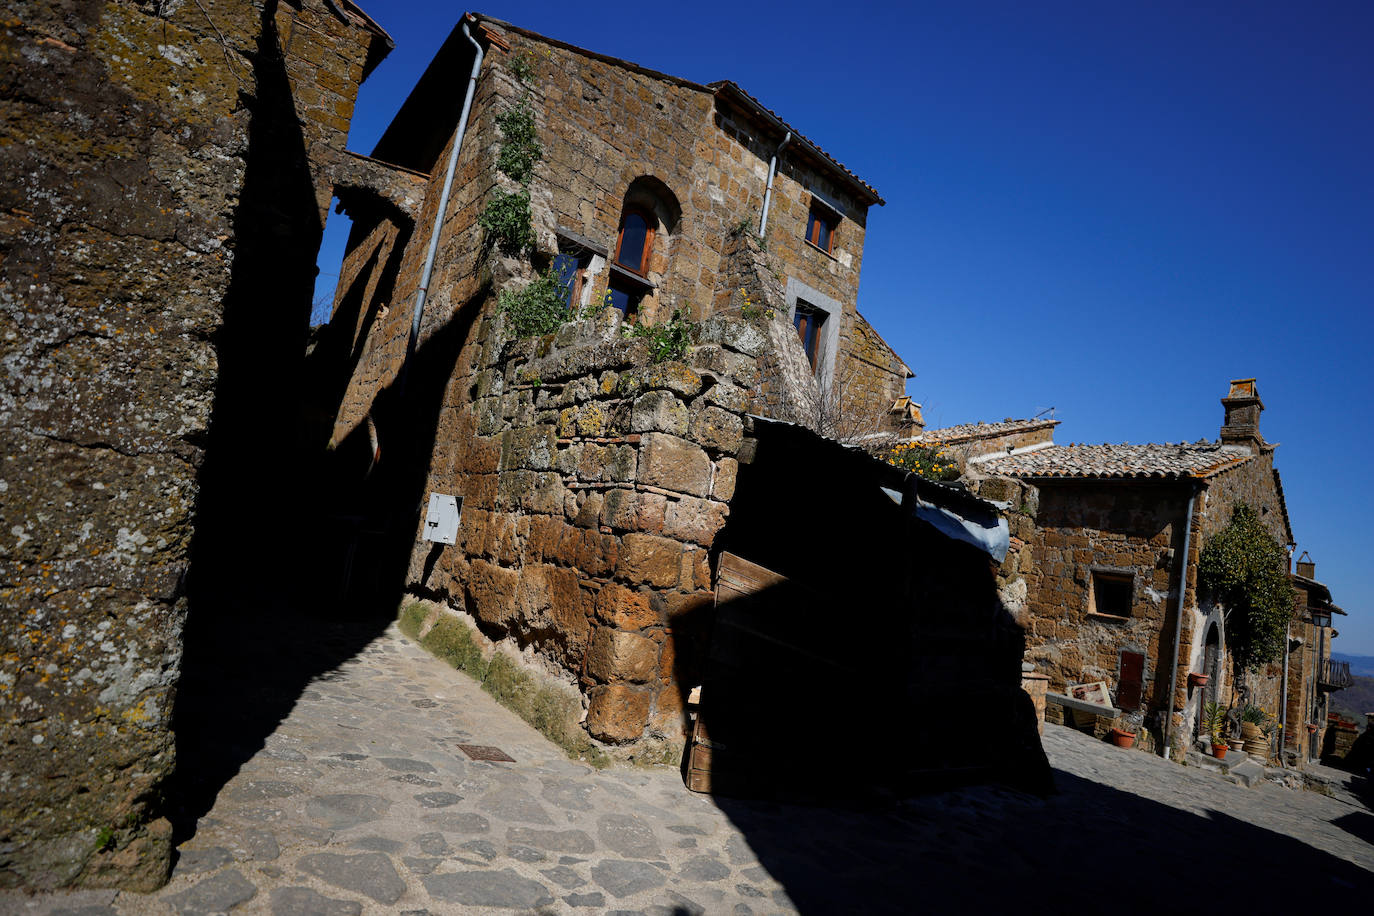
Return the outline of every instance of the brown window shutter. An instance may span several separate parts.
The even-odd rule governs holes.
[[[1124,711],[1134,711],[1138,709],[1141,701],[1144,663],[1144,655],[1138,652],[1122,651],[1120,655],[1120,673],[1116,701],[1118,707]]]

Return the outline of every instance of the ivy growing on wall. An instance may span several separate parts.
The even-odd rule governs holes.
[[[535,163],[542,158],[542,148],[538,142],[534,116],[530,103],[530,98],[528,94],[514,106],[498,116],[496,122],[503,135],[503,141],[498,155],[497,166],[499,170],[521,184],[526,184],[531,176]]]
[[[503,136],[497,159],[497,169],[522,186],[519,191],[509,192],[499,188],[494,191],[479,219],[489,244],[495,245],[508,254],[517,255],[533,247],[534,237],[530,207],[529,183],[535,165],[544,154],[538,140],[530,92],[526,92],[518,102],[496,117],[496,123]],[[510,66],[520,82],[529,85],[533,74],[527,57],[516,55]]]
[[[1276,660],[1284,653],[1286,628],[1294,607],[1294,595],[1289,579],[1286,553],[1250,506],[1238,503],[1230,523],[1207,542],[1200,554],[1198,572],[1200,585],[1227,609],[1227,641],[1236,659],[1246,668]]]

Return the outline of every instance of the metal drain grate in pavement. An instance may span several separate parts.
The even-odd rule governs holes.
[[[494,746],[487,746],[460,744],[459,748],[472,760],[505,762],[515,762],[515,760],[499,748]]]

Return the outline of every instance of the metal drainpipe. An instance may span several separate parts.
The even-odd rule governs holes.
[[[775,150],[770,162],[766,192],[761,215],[759,234],[761,238],[765,235],[771,200],[771,196],[778,158],[783,149],[792,140],[792,132],[788,130],[784,138]]]
[[[456,135],[448,160],[445,178],[419,286],[417,290],[410,332],[405,359],[400,370],[400,387],[404,391],[406,367],[417,343],[427,291],[431,278],[442,226],[445,216],[460,150],[464,137],[479,72],[484,56],[481,46],[470,34],[468,22],[465,18],[461,26],[463,36],[474,46],[475,54]]]
[[[1288,738],[1287,723],[1287,708],[1289,684],[1289,657],[1291,653],[1291,618],[1286,626],[1283,674],[1283,695],[1281,713],[1279,758],[1281,768],[1286,768],[1286,760],[1285,749]]]
[[[1184,607],[1186,594],[1191,532],[1194,508],[1197,492],[1196,487],[1190,495],[1185,516],[1185,530],[1179,591],[1177,606],[1177,614],[1169,690],[1164,729],[1162,755],[1165,759],[1169,759],[1170,737],[1174,710],[1173,701],[1177,683],[1177,673],[1180,649]]]

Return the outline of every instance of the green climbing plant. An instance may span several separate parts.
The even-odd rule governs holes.
[[[1285,649],[1286,627],[1294,607],[1294,594],[1289,580],[1287,557],[1282,547],[1265,526],[1253,508],[1241,503],[1236,505],[1232,518],[1226,527],[1211,537],[1200,554],[1198,572],[1200,585],[1227,608],[1227,640],[1235,659],[1248,668],[1278,659]]]
[[[656,364],[667,361],[681,359],[685,354],[690,343],[692,324],[682,309],[675,309],[669,321],[658,325],[636,324],[626,330],[626,336],[644,339],[648,345],[652,362]]]
[[[487,241],[509,254],[518,254],[533,246],[534,235],[530,210],[530,197],[527,189],[511,192],[496,188],[477,222],[485,229]]]
[[[496,117],[496,123],[502,134],[502,141],[497,158],[497,168],[521,186],[518,191],[494,190],[478,220],[485,231],[488,244],[498,247],[507,254],[518,255],[532,248],[535,240],[531,215],[529,184],[535,165],[544,155],[537,138],[537,131],[530,95],[527,91],[520,100]]]
[[[521,184],[525,184],[531,176],[535,163],[542,159],[543,151],[537,139],[537,130],[528,92],[520,101],[497,117],[496,122],[503,135],[503,141],[498,155],[497,166],[500,171]]]
[[[567,302],[567,287],[561,282],[557,272],[552,267],[519,290],[506,289],[501,292],[499,298],[499,307],[509,318],[517,337],[539,336],[555,331],[571,317]]]

